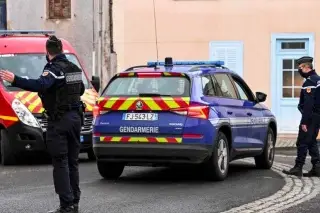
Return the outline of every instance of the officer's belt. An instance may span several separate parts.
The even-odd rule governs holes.
[[[65,105],[57,107],[59,111],[60,110],[65,111],[80,110],[78,109],[82,106],[78,105],[76,106],[74,105]]]

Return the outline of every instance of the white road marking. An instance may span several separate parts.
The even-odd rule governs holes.
[[[252,213],[256,212],[263,213],[276,213],[297,205],[312,199],[317,196],[320,192],[320,178],[315,177],[309,178],[304,177],[300,179],[300,178],[293,176],[288,176],[282,173],[282,169],[289,169],[293,166],[289,165],[275,162],[274,163],[272,170],[279,174],[280,176],[284,177],[285,183],[282,189],[278,191],[274,194],[268,197],[260,199],[244,205],[236,207],[222,213]],[[252,160],[246,160],[244,161],[252,163]]]

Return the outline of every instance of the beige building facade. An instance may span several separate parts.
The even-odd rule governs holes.
[[[297,108],[300,89],[303,82],[296,69],[295,62],[297,58],[307,55],[315,57],[315,68],[319,67],[316,59],[320,56],[320,27],[318,23],[320,19],[320,1],[316,0],[258,0],[254,1],[248,0],[155,0],[156,22],[155,26],[154,15],[153,0],[116,0],[114,4],[114,46],[117,53],[118,71],[130,66],[145,64],[149,61],[156,61],[157,55],[155,27],[157,28],[158,52],[160,61],[169,55],[177,60],[224,60],[226,65],[244,78],[254,91],[261,91],[268,94],[266,105],[272,109],[273,113],[277,116],[279,132],[284,133],[297,133],[299,123],[301,116]]]

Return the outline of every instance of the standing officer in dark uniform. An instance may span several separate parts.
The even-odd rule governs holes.
[[[80,68],[74,64],[68,61],[63,52],[62,42],[54,36],[50,36],[46,43],[47,57],[48,62],[45,66],[42,75],[37,79],[32,79],[28,80],[15,75],[8,71],[0,70],[0,76],[2,79],[12,83],[12,86],[21,88],[29,91],[38,92],[45,109],[45,115],[48,119],[47,139],[46,141],[48,152],[51,154],[53,166],[53,175],[55,190],[59,196],[60,202],[60,207],[51,213],[71,213],[78,212],[78,205],[80,198],[78,159],[80,148],[80,134],[83,117],[84,106],[79,97],[84,93],[84,85],[82,81],[82,72]]]
[[[283,173],[290,175],[302,176],[302,175],[310,177],[315,176],[320,177],[320,160],[319,151],[316,139],[319,131],[320,123],[320,76],[317,75],[312,65],[313,59],[312,57],[303,57],[297,60],[299,68],[299,72],[302,77],[306,79],[302,87],[300,95],[300,99],[299,103],[298,108],[302,115],[302,118],[300,123],[299,132],[297,140],[297,156],[295,164],[293,168],[288,171],[284,170]],[[308,150],[311,157],[311,161],[313,166],[311,171],[303,175],[302,169],[307,155]]]

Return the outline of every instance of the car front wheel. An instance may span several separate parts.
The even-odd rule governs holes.
[[[227,176],[228,175],[229,163],[229,151],[228,140],[224,133],[220,132],[219,132],[218,136],[214,144],[213,151],[211,158],[206,163],[205,168],[206,166],[206,173],[209,179],[211,180],[220,181],[224,180]]]
[[[261,155],[255,157],[255,163],[257,168],[262,169],[270,169],[272,166],[274,161],[275,151],[275,136],[273,130],[270,128],[269,127],[268,131],[263,152]]]

